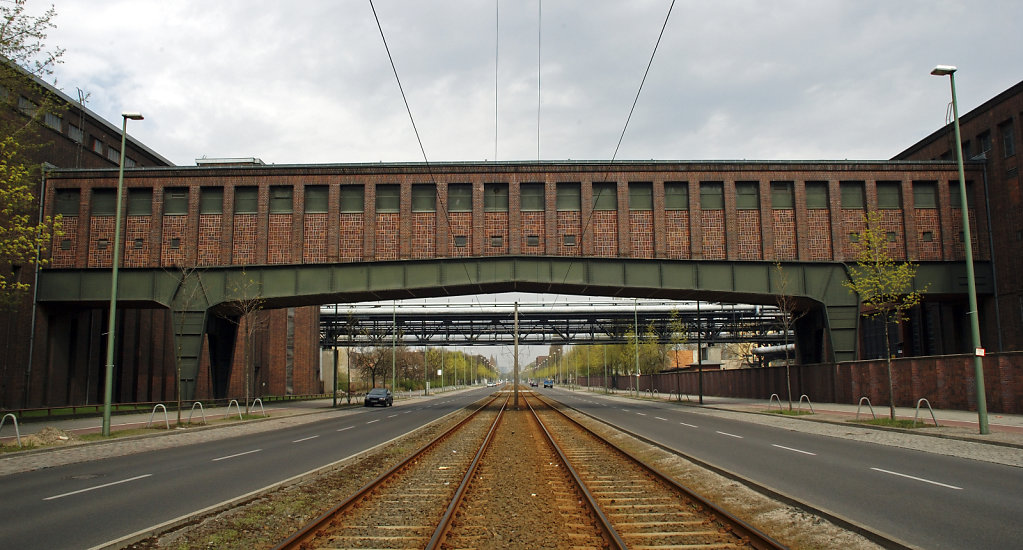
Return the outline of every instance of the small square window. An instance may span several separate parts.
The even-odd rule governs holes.
[[[860,241],[860,235],[857,233],[850,233],[849,236],[849,241],[854,243]]]
[[[503,236],[499,235],[495,235],[490,237],[490,247],[503,247]]]
[[[65,250],[70,250],[72,246],[72,241],[69,239],[62,239],[60,242],[60,249]]]
[[[527,235],[526,242],[527,246],[539,246],[540,243],[538,235]]]
[[[82,143],[84,139],[84,134],[81,128],[78,127],[70,123],[68,133],[69,137],[76,143]]]
[[[464,235],[454,236],[454,246],[459,248],[466,247],[468,242],[468,237]]]
[[[894,232],[888,232],[887,231],[886,236],[888,242],[895,242],[897,237],[896,233]]]
[[[169,247],[172,249],[179,249],[180,247],[180,238],[172,238],[169,243]]]
[[[100,139],[93,138],[92,145],[92,149],[95,153],[102,154],[103,150],[103,143]]]
[[[926,231],[921,234],[921,240],[924,242],[933,242],[934,235],[932,231]]]
[[[100,250],[105,250],[109,245],[109,240],[107,239],[99,239],[97,242],[97,248]]]
[[[140,238],[137,238],[133,240],[133,248],[136,249],[142,249],[144,245],[144,240]]]
[[[564,237],[563,242],[565,246],[576,246],[576,236],[573,234],[565,234]]]
[[[959,242],[965,242],[965,235],[963,231],[960,231],[958,234],[958,238]]]
[[[1019,230],[1021,231],[1017,231],[1016,236],[1017,240],[1019,241],[1023,241],[1023,230]]]

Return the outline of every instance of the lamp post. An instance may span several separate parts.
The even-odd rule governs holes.
[[[957,166],[958,172],[960,201],[962,212],[963,233],[968,290],[972,344],[974,349],[974,368],[979,430],[979,434],[989,434],[982,357],[984,352],[981,343],[979,321],[979,311],[976,294],[971,236],[969,218],[968,198],[966,188],[958,112],[954,78],[955,66],[938,65],[930,73],[936,76],[948,76],[950,80],[953,112],[953,121]]]
[[[125,158],[126,130],[128,120],[143,120],[142,114],[135,112],[125,112],[121,114],[123,120],[115,215],[115,229],[113,243],[110,301],[108,321],[107,346],[105,374],[104,402],[102,428],[102,435],[110,436],[110,420],[113,384],[115,333],[117,286],[120,255],[121,212],[122,206],[123,182],[123,174]]]

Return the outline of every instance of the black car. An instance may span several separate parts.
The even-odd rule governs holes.
[[[532,387],[538,387],[538,382],[535,380],[530,380],[529,384],[531,388]]]
[[[393,396],[390,390],[383,388],[373,388],[365,395],[364,406],[372,406],[376,405],[391,406],[393,405]]]

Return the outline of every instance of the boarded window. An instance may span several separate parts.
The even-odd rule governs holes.
[[[629,206],[630,210],[647,211],[653,210],[653,196],[652,183],[646,182],[629,182]]]
[[[865,205],[864,182],[858,181],[847,181],[840,182],[841,206],[844,209],[863,209]]]
[[[488,183],[484,185],[484,210],[488,212],[507,212],[509,208],[509,198],[508,196],[509,188],[507,183]]]
[[[258,213],[258,188],[253,186],[235,187],[235,195],[234,214],[254,214]]]
[[[436,212],[436,187],[432,184],[416,184],[411,187],[412,201],[412,212]]]
[[[901,208],[901,184],[898,182],[877,182],[877,197],[879,209],[897,209]]]
[[[290,186],[271,186],[269,191],[270,193],[269,212],[276,214],[284,214],[293,212],[293,188]]]
[[[344,213],[363,213],[365,209],[364,185],[342,185],[340,188],[340,211]]]
[[[667,182],[664,184],[665,196],[665,210],[689,210],[689,203],[688,182]]]
[[[917,181],[913,183],[914,208],[921,208],[932,209],[937,208],[937,189],[936,182],[930,181]]]
[[[188,188],[177,187],[175,188],[167,188],[164,192],[164,215],[186,215],[188,211]]]
[[[724,207],[723,192],[723,182],[700,182],[700,208],[703,210],[722,210]]]
[[[114,216],[116,209],[116,191],[113,189],[94,189],[92,199],[92,208],[91,212],[92,216]]]
[[[325,185],[309,185],[304,187],[304,212],[308,214],[311,213],[327,213],[329,209],[329,188]]]
[[[751,181],[741,181],[735,183],[736,193],[736,205],[737,209],[746,210],[750,210],[759,209],[759,182]]]
[[[812,181],[806,182],[805,187],[806,205],[807,209],[829,209],[828,183],[821,181]]]
[[[55,192],[55,214],[66,216],[79,216],[80,196],[80,189],[57,189]]]
[[[545,211],[545,189],[543,183],[522,183],[520,186],[520,206],[522,211]]]
[[[794,209],[794,183],[785,181],[775,181],[771,183],[771,204],[773,209]]]
[[[449,184],[448,189],[448,210],[451,212],[472,212],[472,185],[467,183],[459,183],[457,184]]]
[[[400,212],[400,185],[396,184],[384,184],[376,186],[376,200],[375,204],[377,213],[396,213]]]
[[[617,210],[617,183],[613,182],[594,182],[592,185],[592,203],[594,211],[606,211]]]
[[[949,190],[950,206],[953,208],[960,208],[962,207],[960,186],[958,181],[951,181],[949,184]],[[966,186],[966,193],[969,207],[972,207],[974,202],[973,193],[973,187],[972,182],[967,181]]]
[[[579,211],[581,208],[581,188],[579,183],[565,182],[557,183],[556,190],[556,207],[558,211]]]
[[[200,214],[222,214],[223,210],[223,206],[224,192],[223,188],[204,187],[200,189]]]

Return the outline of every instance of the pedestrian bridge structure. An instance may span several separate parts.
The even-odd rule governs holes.
[[[119,307],[169,309],[173,322],[157,329],[172,332],[181,357],[182,388],[188,397],[203,359],[202,355],[239,302],[255,298],[266,309],[353,302],[517,291],[776,305],[778,295],[791,295],[806,314],[797,325],[797,346],[804,362],[850,360],[858,357],[859,300],[843,286],[867,210],[880,210],[892,258],[920,263],[917,285],[935,302],[965,302],[966,282],[955,164],[944,162],[559,162],[180,167],[126,170],[118,297]],[[38,301],[47,313],[40,323],[52,323],[68,311],[103,308],[109,299],[118,173],[108,170],[69,170],[48,173],[45,211],[63,217],[62,233],[54,238],[49,264],[39,275]],[[968,204],[974,221],[978,291],[991,293],[988,236],[979,201]],[[981,164],[969,167],[967,181],[982,179]]]

